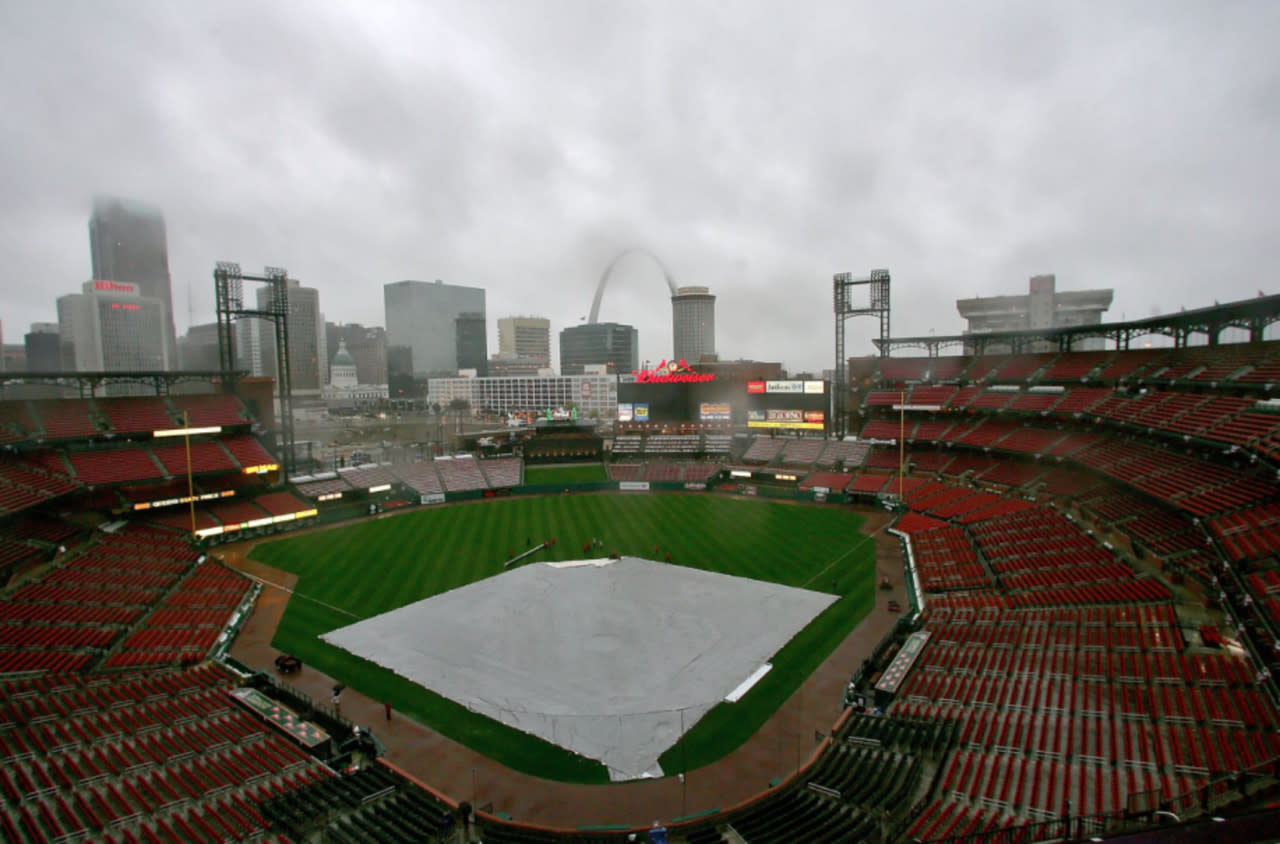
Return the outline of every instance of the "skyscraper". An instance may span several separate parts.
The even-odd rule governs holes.
[[[475,370],[478,377],[485,377],[487,373],[487,332],[485,315],[481,313],[461,313],[455,321],[457,369]]]
[[[327,380],[328,366],[323,315],[320,310],[318,290],[302,286],[297,280],[289,279],[287,289],[289,312],[287,319],[289,339],[289,372],[293,393],[319,395]],[[274,377],[276,373],[275,344],[272,324],[264,320],[253,320],[259,331],[263,370],[260,374]],[[269,307],[272,290],[268,285],[257,290],[258,307],[264,310]]]
[[[560,366],[562,375],[582,375],[586,364],[604,364],[610,374],[628,373],[639,368],[638,343],[638,332],[633,326],[614,323],[588,323],[563,329],[560,333]]]
[[[212,371],[220,369],[218,339],[218,323],[206,323],[189,326],[186,334],[179,339],[179,344],[181,368],[185,371]]]
[[[498,320],[499,347],[499,355],[540,360],[541,367],[549,366],[550,358],[550,322],[547,318],[533,317],[506,317]]]
[[[676,294],[672,296],[674,358],[696,364],[705,356],[715,356],[715,296],[709,293],[709,287],[679,287]]]
[[[62,368],[61,359],[59,326],[55,323],[32,323],[30,332],[24,338],[26,351],[27,371],[34,373],[59,372]]]
[[[428,282],[405,280],[384,285],[384,301],[386,314],[387,342],[389,346],[406,346],[412,349],[412,374],[416,376],[456,375],[459,368],[457,326],[458,317],[464,314],[485,315],[485,293],[483,289],[446,284],[440,281]]]
[[[136,285],[104,280],[84,282],[82,293],[58,297],[59,334],[63,343],[69,344],[72,357],[70,369],[77,371],[160,371],[169,369],[171,351],[166,342],[164,305],[158,298],[142,295]]]
[[[93,279],[133,284],[141,296],[159,300],[165,309],[164,328],[167,349],[171,352],[168,365],[177,365],[172,354],[177,349],[165,222],[160,209],[140,203],[113,198],[100,197],[95,200],[89,226]]]

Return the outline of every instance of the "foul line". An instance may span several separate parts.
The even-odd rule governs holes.
[[[833,567],[851,555],[867,542],[873,540],[880,533],[886,529],[893,520],[889,519],[879,528],[874,531],[870,534],[864,536],[857,542],[846,552],[831,561],[827,566],[804,583],[800,588],[807,588],[815,581],[822,577]]]
[[[364,620],[359,616],[341,608],[298,592],[282,585],[257,576],[251,575],[241,571],[240,573],[245,576],[260,583],[276,588],[294,597],[300,598],[311,601],[329,609],[346,615],[357,620]]]

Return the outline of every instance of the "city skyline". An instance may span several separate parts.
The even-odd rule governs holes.
[[[1280,59],[1271,46],[1280,27],[1280,7],[1270,3],[1056,5],[911,3],[900,6],[810,3],[784,13],[773,4],[746,2],[727,12],[661,2],[613,9],[567,0],[544,7],[390,3],[375,14],[361,4],[318,0],[304,10],[231,2],[182,10],[143,0],[122,6],[10,4],[0,43],[24,84],[5,87],[0,182],[8,200],[0,230],[0,317],[12,330],[53,319],[55,296],[73,292],[91,275],[84,225],[96,194],[136,197],[164,210],[178,329],[214,320],[212,270],[217,260],[280,266],[321,293],[330,319],[383,325],[377,286],[396,278],[439,278],[488,290],[490,314],[541,313],[560,331],[585,315],[602,268],[623,251],[643,246],[661,259],[681,286],[707,286],[717,294],[717,350],[722,358],[755,357],[815,371],[833,364],[831,276],[883,267],[892,271],[895,303],[938,303],[894,312],[895,336],[961,331],[953,300],[1017,292],[1033,274],[1055,273],[1060,290],[1115,289],[1110,319],[1136,318],[1276,291],[1265,271],[1280,255],[1271,201],[1280,185],[1270,154],[1280,136]],[[637,326],[643,360],[671,354],[670,314],[662,271],[639,254],[618,267],[598,318]],[[873,354],[871,320],[851,320],[846,341],[852,354]]]

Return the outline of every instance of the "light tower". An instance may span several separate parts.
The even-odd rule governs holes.
[[[869,278],[854,280],[851,273],[836,274],[833,279],[836,358],[835,367],[836,377],[832,392],[834,397],[835,434],[842,439],[847,434],[848,364],[845,354],[845,321],[849,316],[864,315],[878,316],[880,324],[881,356],[887,356],[890,321],[890,274],[886,268],[870,271]],[[867,286],[869,290],[869,303],[863,307],[856,307],[851,299],[852,287]]]

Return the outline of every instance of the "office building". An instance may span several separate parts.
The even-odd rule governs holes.
[[[638,343],[638,332],[633,326],[615,323],[587,323],[563,329],[560,333],[560,368],[563,375],[583,374],[585,365],[595,364],[604,365],[610,374],[629,373],[639,368]]]
[[[157,299],[163,304],[165,312],[163,328],[171,365],[177,366],[172,290],[167,250],[167,239],[164,217],[158,208],[132,201],[103,197],[95,200],[89,227],[93,279],[133,285],[141,297]]]
[[[33,323],[24,338],[26,365],[27,371],[31,373],[43,373],[58,372],[62,370],[59,329],[57,323]]]
[[[473,370],[478,377],[487,376],[487,333],[485,315],[481,313],[462,313],[455,319],[456,353],[458,370]]]
[[[955,302],[959,313],[969,323],[965,333],[972,334],[1031,329],[1046,329],[1100,324],[1102,315],[1111,305],[1114,293],[1112,289],[1057,292],[1054,274],[1030,277],[1029,294],[962,299]],[[1104,349],[1104,338],[1093,338],[1072,345],[1076,351]],[[1036,352],[1058,350],[1055,342],[1029,344],[1023,351]],[[1003,351],[1000,347],[986,346],[988,353]]]
[[[672,306],[674,359],[696,364],[706,358],[715,359],[715,296],[709,293],[708,287],[679,287],[676,294],[671,297]]]
[[[445,407],[458,400],[465,401],[473,413],[480,412],[492,414],[525,414],[542,417],[549,411],[571,407],[576,408],[581,419],[612,419],[617,417],[618,376],[602,374],[579,374],[542,377],[525,377],[431,378],[428,387],[428,402]]]
[[[498,320],[499,347],[499,355],[541,360],[544,367],[550,365],[551,350],[550,343],[550,320],[539,317],[506,317]]]
[[[384,284],[384,302],[386,315],[387,345],[411,348],[412,375],[424,377],[455,375],[461,366],[458,357],[457,319],[464,314],[486,314],[484,289],[433,282],[407,280]]]
[[[59,334],[71,358],[63,361],[70,370],[86,372],[117,371],[162,371],[170,368],[171,351],[167,343],[167,309],[159,298],[143,295],[136,285],[107,280],[95,280],[84,283],[81,293],[62,296],[57,299]]]
[[[289,365],[292,390],[295,396],[319,396],[327,380],[328,366],[323,314],[320,309],[318,290],[302,286],[298,280],[289,279],[286,290],[289,312],[287,319],[289,346]],[[259,334],[255,352],[258,356],[254,363],[253,374],[275,377],[277,370],[274,327],[268,320],[250,320]],[[273,289],[269,286],[262,286],[257,291],[259,309],[265,310],[269,307]]]
[[[220,369],[218,330],[217,322],[190,326],[186,334],[179,339],[180,364],[182,369],[188,371],[215,371]]]

